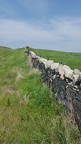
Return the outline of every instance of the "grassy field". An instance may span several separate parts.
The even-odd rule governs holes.
[[[48,87],[42,82],[40,74],[37,70],[33,69],[32,68],[29,64],[28,58],[27,57],[24,53],[24,49],[19,49],[13,50],[8,48],[0,47],[0,144],[81,144],[81,140],[79,130],[78,132],[77,126],[73,125],[70,123],[70,119],[66,114],[64,109],[63,106],[57,103],[54,96],[50,91]],[[41,54],[41,56],[45,56],[42,53]]]
[[[64,64],[70,66],[70,68],[75,69],[79,69],[81,72],[81,53],[76,53],[68,52],[64,52],[49,50],[35,49],[32,49],[36,54],[49,60],[50,58],[50,60],[54,60],[54,62],[60,62],[58,63]]]

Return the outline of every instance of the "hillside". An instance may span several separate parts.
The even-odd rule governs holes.
[[[54,60],[56,62],[60,62],[58,63],[64,64],[70,66],[71,69],[79,69],[81,72],[81,62],[80,64],[81,60],[81,53],[77,53],[67,52],[63,52],[51,50],[36,49],[30,49],[33,51],[39,56],[40,56],[47,59]]]
[[[64,110],[63,106],[57,103],[54,96],[50,91],[48,87],[44,84],[42,80],[39,72],[31,67],[29,64],[28,58],[27,57],[24,53],[24,49],[19,49],[13,50],[9,48],[1,47],[0,48],[0,143],[3,144],[56,144],[79,144],[81,143],[80,134],[76,125],[71,124],[70,119],[66,114],[65,110]],[[56,56],[53,56],[53,51],[49,53],[49,51],[47,51],[43,52],[39,50],[35,51],[43,57],[48,57],[50,60],[50,56],[51,54],[51,59]],[[61,59],[62,56],[64,59],[64,54],[63,57],[61,52],[61,58],[59,54],[57,61]],[[77,56],[79,59],[80,60],[80,56]],[[74,53],[73,56],[74,58]]]

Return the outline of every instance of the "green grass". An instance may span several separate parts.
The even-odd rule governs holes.
[[[76,53],[68,52],[64,52],[49,50],[35,49],[30,49],[32,50],[38,55],[49,60],[54,60],[54,62],[58,62],[62,64],[64,64],[70,66],[70,68],[75,69],[79,69],[81,72],[81,53]]]
[[[63,106],[57,103],[54,96],[50,91],[48,87],[43,83],[39,72],[36,70],[32,69],[29,63],[27,56],[25,56],[24,51],[23,49],[19,49],[13,50],[8,48],[0,47],[0,144],[72,144],[76,143],[77,144],[81,143],[80,138],[80,134],[78,130],[77,126],[72,125],[70,122],[70,118],[67,117],[64,109]]]

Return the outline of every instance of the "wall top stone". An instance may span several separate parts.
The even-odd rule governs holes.
[[[69,66],[60,64],[58,63],[56,63],[52,60],[48,60],[39,56],[38,56],[32,51],[30,51],[29,54],[34,60],[34,58],[38,59],[39,62],[44,64],[45,66],[45,68],[50,68],[51,70],[55,70],[58,74],[59,72],[59,74],[62,78],[63,80],[64,78],[64,77],[69,79],[73,81],[73,82],[75,85],[78,80],[81,84],[81,72],[77,69],[72,70]]]

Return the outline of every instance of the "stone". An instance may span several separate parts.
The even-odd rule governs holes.
[[[80,71],[78,69],[74,69],[73,72],[73,74],[80,74]]]
[[[56,69],[56,73],[57,71],[60,75],[64,74],[64,72],[63,65],[61,64],[60,63]]]
[[[45,68],[50,68],[52,63],[54,63],[53,60],[49,60],[45,62]]]
[[[36,54],[34,52],[30,51],[29,53],[32,58],[37,58]]]
[[[72,80],[73,78],[73,70],[65,68],[64,70],[64,74],[66,78],[68,78]]]
[[[53,70],[55,70],[59,65],[59,63],[52,63],[50,68]]]
[[[78,81],[79,75],[80,74],[73,74],[73,80],[74,84]]]

